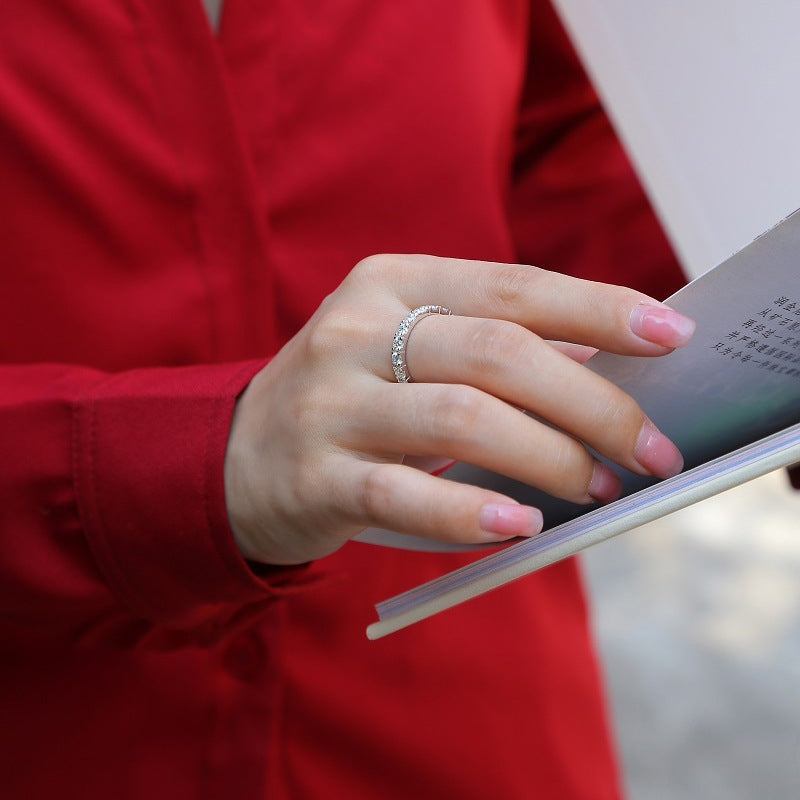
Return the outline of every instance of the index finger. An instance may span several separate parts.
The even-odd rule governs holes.
[[[660,355],[686,343],[694,331],[694,321],[634,289],[580,279],[527,265],[465,260],[423,255],[377,256],[386,262],[386,269],[398,297],[412,309],[426,302],[441,304],[464,316],[489,317],[515,322],[535,332],[541,337],[586,345],[608,351],[636,355]]]

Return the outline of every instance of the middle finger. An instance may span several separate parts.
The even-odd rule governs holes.
[[[452,316],[425,319],[425,327],[410,338],[406,352],[406,359],[417,381],[466,384],[532,412],[583,441],[604,455],[634,472],[668,477],[681,471],[682,459],[676,447],[653,426],[637,403],[623,390],[587,369],[520,325],[502,320]]]

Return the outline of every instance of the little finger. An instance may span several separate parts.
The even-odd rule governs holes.
[[[549,493],[576,503],[605,502],[615,499],[619,491],[619,480],[611,469],[595,459],[578,440],[524,414],[507,403],[470,386],[420,383],[397,386],[383,384],[357,402],[344,442],[345,446],[368,457],[396,458],[397,454],[410,454],[416,456],[441,456],[474,464],[540,488]]]
[[[542,513],[537,509],[519,504],[512,499],[489,490],[441,479],[407,466],[392,464],[362,462],[361,468],[347,471],[351,480],[350,494],[354,503],[351,514],[359,523],[442,541],[469,543],[493,543],[517,536],[532,536],[540,532],[543,526]]]

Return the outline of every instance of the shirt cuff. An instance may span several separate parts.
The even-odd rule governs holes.
[[[73,464],[76,495],[87,538],[96,560],[112,590],[131,611],[151,621],[182,627],[205,623],[214,616],[231,614],[231,606],[262,602],[302,584],[303,568],[277,567],[253,572],[238,551],[227,517],[224,488],[224,456],[236,398],[265,364],[263,360],[237,364],[133,370],[105,378],[75,403],[73,421]]]

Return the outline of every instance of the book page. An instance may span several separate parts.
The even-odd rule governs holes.
[[[715,269],[698,278],[667,301],[669,305],[698,321],[697,331],[688,345],[663,358],[650,359],[598,354],[588,366],[629,392],[661,429],[677,443],[689,468],[800,420],[800,211],[795,213]]]
[[[367,638],[379,638],[499,587],[608,539],[779,468],[800,461],[800,422],[777,433],[661,482],[534,537],[522,540],[454,571],[376,604],[379,620],[367,627]]]
[[[689,274],[699,274],[751,241],[758,233],[800,205],[800,160],[795,133],[800,125],[800,104],[794,101],[800,79],[800,60],[797,56],[797,32],[800,27],[800,4],[793,0],[760,3],[745,0],[553,0],[577,48]]]
[[[590,510],[559,501],[487,471],[459,463],[451,471],[460,479],[502,490],[525,502],[545,507],[545,531],[377,605],[380,621],[369,627],[368,636],[376,639],[646,522],[800,459],[800,212],[795,212],[734,256],[685,287],[667,302],[699,323],[691,343],[660,359],[598,354],[588,366],[631,393],[654,422],[677,443],[685,457],[687,471],[666,481],[647,480],[623,470],[624,496],[612,504]]]
[[[586,365],[630,393],[652,420],[680,448],[688,469],[800,420],[800,212],[796,212],[732,257],[698,278],[667,300],[668,304],[697,321],[697,330],[689,344],[662,358],[645,358],[599,353]],[[445,474],[449,478],[487,486],[544,509],[546,529],[583,513],[585,509],[548,496],[507,478],[485,474],[470,465],[457,464]],[[622,478],[625,495],[654,481],[614,466]]]

